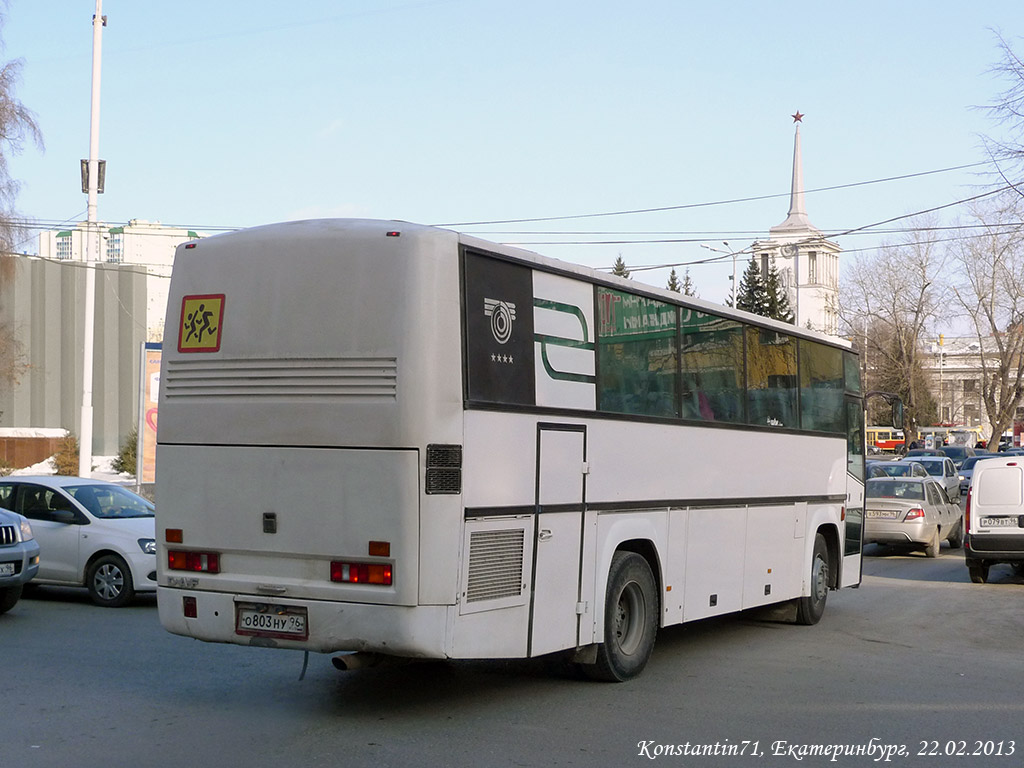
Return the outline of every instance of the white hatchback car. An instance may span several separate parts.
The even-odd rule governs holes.
[[[152,503],[122,486],[107,482],[66,476],[12,476],[0,479],[0,506],[23,515],[29,519],[40,549],[39,571],[31,583],[87,587],[93,601],[101,606],[118,607],[129,603],[136,592],[156,590],[156,553],[154,507]]]
[[[942,456],[929,456],[919,455],[911,457],[906,457],[900,461],[910,461],[919,463],[926,469],[929,475],[945,489],[949,498],[955,502],[960,502],[960,484],[959,475],[954,463],[950,458]]]

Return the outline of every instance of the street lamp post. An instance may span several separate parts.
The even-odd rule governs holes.
[[[89,478],[92,470],[93,414],[93,367],[95,320],[95,269],[100,257],[100,233],[97,216],[97,197],[99,190],[99,162],[98,155],[102,29],[106,21],[102,14],[102,0],[96,0],[93,22],[93,48],[91,104],[90,143],[87,178],[87,191],[86,264],[84,308],[83,361],[83,392],[80,418],[79,467],[79,476]]]
[[[713,252],[720,253],[727,255],[731,255],[732,259],[732,290],[731,294],[732,304],[735,308],[737,292],[737,258],[738,252],[732,250],[731,247],[727,241],[721,241],[729,250],[725,251],[702,243],[701,247]]]

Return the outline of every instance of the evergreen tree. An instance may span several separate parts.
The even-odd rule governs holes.
[[[693,283],[690,277],[689,270],[687,267],[682,285],[682,293],[687,296],[699,297],[696,291]]]
[[[678,293],[682,292],[683,285],[679,281],[675,269],[673,268],[670,273],[666,287],[667,290]]]
[[[760,268],[755,258],[752,257],[740,280],[735,301],[735,308],[762,315],[766,315],[767,305],[767,298],[765,285]]]
[[[629,279],[630,275],[630,272],[625,263],[620,253],[617,257],[612,269],[612,274],[621,277]]]
[[[789,304],[788,293],[783,286],[777,266],[773,257],[770,262],[764,284],[766,303],[766,310],[763,314],[768,317],[788,323],[794,323],[794,314]]]

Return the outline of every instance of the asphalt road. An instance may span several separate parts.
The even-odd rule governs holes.
[[[4,704],[0,727],[0,766],[216,766],[624,766],[656,761],[669,766],[974,766],[1016,768],[1024,764],[1024,659],[1024,583],[1005,566],[994,567],[989,585],[970,584],[961,553],[944,548],[938,559],[870,546],[862,588],[831,594],[823,622],[812,628],[766,622],[750,616],[721,618],[661,631],[651,662],[641,678],[623,685],[583,682],[547,661],[425,663],[339,673],[326,656],[314,655],[302,682],[302,653],[202,643],[166,634],[159,625],[153,596],[144,596],[125,609],[94,608],[82,591],[42,587],[0,619]]]

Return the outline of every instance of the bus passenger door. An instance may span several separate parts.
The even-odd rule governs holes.
[[[865,462],[864,413],[861,401],[847,396],[845,403],[847,439],[847,495],[845,507],[843,552],[840,587],[848,587],[860,584],[862,576],[862,557],[865,499]]]
[[[582,425],[552,424],[538,424],[536,501],[537,519],[535,530],[533,579],[529,635],[529,656],[535,656],[577,646],[579,619],[577,607],[580,598],[581,546],[585,492],[586,427]]]

